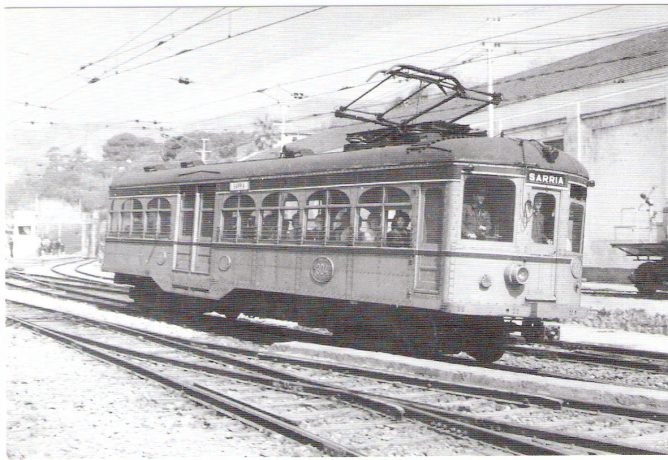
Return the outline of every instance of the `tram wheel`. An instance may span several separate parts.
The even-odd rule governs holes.
[[[504,346],[498,346],[486,347],[482,347],[470,348],[465,352],[477,361],[484,364],[490,364],[500,359],[504,355],[505,351]]]
[[[497,361],[504,355],[507,335],[502,318],[488,317],[490,318],[480,318],[469,323],[465,329],[466,333],[464,351],[477,361],[482,363],[487,364]]]

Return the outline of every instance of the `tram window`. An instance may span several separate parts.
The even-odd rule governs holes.
[[[553,244],[554,234],[554,217],[556,200],[553,195],[546,193],[538,193],[534,196],[533,205],[533,211],[531,237],[533,242],[541,244]]]
[[[283,209],[282,221],[281,240],[291,242],[300,242],[302,237],[302,231],[301,212],[297,209]]]
[[[200,236],[206,238],[210,238],[213,236],[214,216],[214,211],[202,211],[200,232]]]
[[[573,252],[582,253],[582,247],[584,216],[584,207],[582,204],[573,202],[570,204],[569,215],[569,235],[571,250]]]
[[[571,199],[573,199],[581,201],[586,201],[587,193],[587,188],[583,186],[572,184],[571,187],[570,191],[570,195]]]
[[[425,191],[424,212],[424,221],[425,225],[424,232],[424,242],[428,244],[441,244],[443,207],[443,193],[441,189],[432,188]]]
[[[171,231],[171,208],[168,200],[164,198],[154,198],[147,204],[146,218],[146,238],[169,238]]]
[[[337,190],[328,190],[328,226],[328,241],[337,244],[344,244],[348,245],[352,244],[354,234],[353,225],[351,218],[351,212],[350,201],[347,195],[343,191]]]
[[[219,239],[226,240],[234,240],[238,238],[244,240],[255,241],[257,230],[257,222],[254,199],[247,195],[235,195],[227,198],[223,204],[222,217],[222,233]]]
[[[361,207],[358,209],[359,223],[359,232],[356,240],[359,244],[366,245],[380,245],[382,238],[382,207]]]
[[[142,236],[144,231],[143,210],[142,202],[137,199],[133,199],[133,204],[132,221],[132,225],[131,236]]]
[[[509,242],[513,241],[515,196],[515,185],[511,180],[493,176],[473,176],[466,179],[464,187],[464,200],[461,238],[468,239],[487,240]]]
[[[583,186],[575,184],[571,184],[570,194],[571,202],[569,209],[569,213],[568,236],[570,248],[572,252],[581,253],[583,249],[582,244],[583,240],[585,208],[584,204],[587,197],[587,188]]]
[[[132,200],[125,200],[121,206],[121,226],[120,233],[125,236],[129,236],[131,231],[132,223]]]
[[[286,194],[283,200],[281,215],[281,226],[280,241],[297,242],[301,241],[302,233],[301,213],[299,209],[299,203],[295,196],[291,194]]]
[[[276,192],[269,195],[263,200],[261,214],[262,218],[260,239],[264,241],[271,241],[276,242],[279,236],[279,231],[282,225],[281,221],[285,219],[291,220],[296,216],[299,221],[298,210],[299,212],[299,204],[297,199],[293,194]],[[296,227],[290,227],[293,222],[289,222],[282,239],[290,237],[288,231],[292,228],[294,233]]]
[[[200,237],[205,238],[212,238],[213,236],[214,219],[215,213],[214,209],[215,199],[215,186],[206,185],[206,186],[199,186],[200,198],[200,230],[199,228]]]
[[[194,229],[194,214],[195,194],[192,192],[188,192],[183,195],[182,207],[181,226],[181,235],[184,237],[192,237]]]
[[[408,193],[397,187],[384,186],[370,189],[366,191],[360,196],[357,216],[359,220],[357,240],[358,244],[383,245],[393,247],[410,247],[412,242],[411,202]]]
[[[110,211],[109,235],[118,235],[120,232],[120,224],[121,218],[120,209],[121,203],[119,199],[114,199],[111,204]]]

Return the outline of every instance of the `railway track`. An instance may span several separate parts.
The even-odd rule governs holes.
[[[517,361],[504,358],[507,363],[497,363],[484,366],[493,369],[539,376],[585,381],[605,382],[631,386],[641,386],[651,388],[662,388],[668,364],[668,354],[645,352],[589,345],[560,342],[546,346],[510,346],[508,356],[518,356],[531,357],[531,360]],[[146,313],[133,305],[128,295],[128,287],[111,285],[94,281],[74,279],[70,276],[61,278],[42,275],[29,275],[24,273],[9,271],[6,282],[11,287],[28,290],[52,296],[90,303],[100,307],[127,313],[138,314]],[[232,327],[242,325],[252,335],[273,337],[277,340],[294,339],[313,341],[337,346],[337,338],[313,334],[306,332],[254,323],[243,320],[221,320],[221,326],[228,330]],[[432,358],[440,361],[470,366],[483,366],[478,363],[462,357],[444,355]],[[578,372],[562,369],[564,361],[589,366]],[[207,318],[209,329],[215,328],[216,318]],[[373,344],[368,344],[362,348],[376,349]]]
[[[57,264],[50,267],[50,270],[54,273],[66,278],[77,278],[87,280],[96,281],[107,284],[113,284],[113,277],[88,273],[82,271],[82,267],[87,266],[99,260],[97,259],[80,259],[75,261],[69,261]],[[63,267],[67,267],[74,264],[73,272],[80,274],[76,277],[66,271],[63,270]]]
[[[330,365],[323,368],[321,363],[260,354],[246,350],[190,342],[105,323],[97,323],[57,312],[47,319],[45,310],[23,308],[23,319],[13,306],[10,320],[78,347],[84,346],[115,355],[114,361],[132,361],[134,372],[142,372],[160,381],[181,382],[174,368],[234,379],[235,386],[207,378],[189,385],[186,393],[195,399],[207,397],[208,404],[234,403],[236,417],[268,418],[263,427],[275,425],[282,434],[320,447],[325,452],[343,455],[407,454],[409,446],[453,446],[457,453],[589,454],[594,453],[664,453],[668,451],[648,449],[631,437],[621,441],[611,426],[618,425],[620,433],[640,433],[644,436],[668,433],[668,420],[658,414],[616,414],[601,407],[591,410],[565,408],[560,401],[527,395],[450,385],[353,368],[340,369]],[[600,438],[541,427],[535,422],[537,418],[547,421],[556,419],[569,425],[606,426],[607,435]],[[242,388],[225,395],[212,388]],[[120,338],[121,344],[111,343],[110,331]],[[331,439],[346,439],[352,445],[342,446]],[[225,366],[211,368],[211,361]],[[517,418],[517,422],[507,422],[509,416]],[[168,375],[156,371],[166,367]],[[155,345],[166,348],[156,352]]]

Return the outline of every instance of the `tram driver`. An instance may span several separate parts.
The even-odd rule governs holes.
[[[490,214],[485,204],[487,193],[484,187],[480,187],[473,191],[473,204],[464,204],[463,215],[462,238],[471,239],[490,239],[492,236],[492,226]]]

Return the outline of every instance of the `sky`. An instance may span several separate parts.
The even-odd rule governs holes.
[[[6,159],[9,164],[39,159],[52,145],[68,151],[80,146],[92,157],[100,157],[105,140],[118,133],[130,132],[160,141],[165,137],[199,129],[215,131],[251,129],[256,118],[279,120],[285,111],[288,131],[311,131],[321,126],[322,118],[308,116],[333,110],[359,96],[369,85],[367,81],[374,72],[402,63],[437,69],[453,74],[469,87],[487,81],[486,49],[481,42],[498,42],[494,55],[516,54],[492,60],[492,76],[499,78],[629,38],[657,27],[668,26],[668,5],[592,5],[404,6],[175,7],[125,8],[14,8],[4,9],[6,89]],[[390,100],[408,90],[399,83],[379,96]],[[532,49],[564,43],[543,53]],[[295,99],[291,94],[302,93],[305,98]],[[189,79],[190,84],[179,83],[178,79]]]

